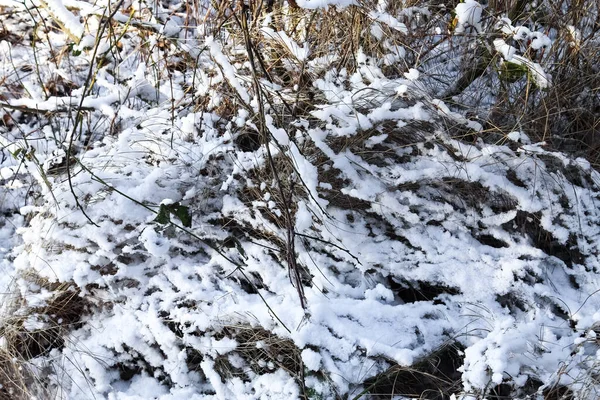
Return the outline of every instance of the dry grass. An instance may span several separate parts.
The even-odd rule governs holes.
[[[215,370],[224,382],[233,378],[238,378],[244,381],[250,380],[252,376],[270,373],[277,369],[282,369],[295,379],[300,388],[304,388],[304,368],[301,356],[301,351],[291,339],[282,338],[263,328],[245,325],[225,326],[215,337],[220,338],[226,337],[234,339],[238,344],[234,353],[244,360],[244,366],[234,366],[227,355],[217,356],[215,360]]]
[[[457,343],[443,346],[410,367],[404,367],[397,365],[392,366],[386,371],[366,381],[365,385],[366,389],[364,393],[368,392],[373,400],[393,398],[395,396],[402,396],[410,398],[441,400],[449,399],[450,395],[461,390],[460,373],[456,370],[462,363],[462,346]]]
[[[28,387],[30,383],[30,378],[25,365],[14,358],[15,357],[3,348],[0,352],[0,400],[24,400],[30,398]]]
[[[54,284],[38,278],[36,282],[44,289],[52,293],[51,297],[45,301],[45,305],[31,307],[27,305],[27,300],[19,297],[9,300],[13,303],[6,308],[13,310],[13,315],[4,317],[1,322],[0,331],[1,344],[0,349],[0,399],[28,399],[37,396],[43,398],[53,398],[45,378],[31,361],[41,356],[47,355],[54,349],[61,349],[65,344],[65,338],[68,333],[78,327],[81,319],[88,309],[89,305],[88,301],[80,295],[80,291],[73,284]],[[34,275],[28,275],[29,279],[33,279]]]
[[[600,165],[600,71],[597,67],[600,63],[600,53],[597,41],[600,26],[597,22],[600,17],[599,3],[592,1],[563,1],[543,3],[533,10],[520,7],[528,2],[522,1],[514,1],[508,13],[514,15],[513,24],[535,25],[538,29],[555,36],[553,46],[546,52],[532,56],[535,61],[542,62],[543,66],[552,77],[552,85],[547,91],[541,91],[531,85],[507,88],[506,93],[495,105],[488,123],[489,130],[505,132],[522,129],[535,141],[545,141],[557,150],[588,158],[596,166]],[[500,14],[503,10],[502,2],[490,3],[490,13]],[[575,29],[582,33],[579,38],[574,36]]]

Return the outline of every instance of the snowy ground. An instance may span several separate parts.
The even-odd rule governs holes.
[[[0,1],[11,13],[4,25],[13,34],[0,42],[4,122],[1,128],[0,213],[0,290],[8,290],[4,324],[22,332],[9,336],[5,327],[3,345],[14,346],[35,378],[29,382],[29,397],[65,399],[357,399],[440,388],[458,398],[483,398],[508,391],[507,398],[541,398],[568,385],[579,398],[597,398],[593,371],[598,369],[600,234],[600,175],[585,161],[554,152],[515,130],[498,142],[484,140],[481,124],[452,111],[431,93],[415,68],[391,75],[388,67],[402,58],[403,49],[390,41],[382,62],[357,49],[354,70],[337,67],[342,54],[312,54],[309,41],[287,26],[278,31],[268,19],[258,19],[252,32],[274,74],[287,74],[288,81],[270,80],[247,41],[232,16],[216,36],[209,19],[185,21],[185,5],[125,2],[118,11],[100,3],[52,1],[18,4]],[[386,29],[403,36],[409,28],[382,7],[370,14],[374,38]],[[457,9],[459,29],[481,28],[481,6],[469,0]],[[423,374],[414,385],[402,372],[411,367]],[[297,1],[305,9],[325,7],[328,2]],[[298,25],[307,26],[312,14],[297,11]],[[399,378],[406,392],[389,390]],[[44,17],[54,20],[54,26],[35,25]],[[499,44],[498,53],[515,55]]]

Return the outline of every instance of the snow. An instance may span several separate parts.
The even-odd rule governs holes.
[[[532,49],[537,50],[544,49],[548,49],[552,46],[552,42],[550,38],[543,33],[541,32],[532,32],[531,36],[532,38],[531,43],[530,45]]]
[[[318,371],[321,365],[322,358],[320,354],[314,351],[309,349],[304,349],[301,354],[303,362],[306,367],[307,368],[312,371]]]
[[[572,25],[567,25],[567,29],[570,37],[569,38],[571,42],[571,46],[576,49],[580,48],[581,44],[582,36],[581,31]]]
[[[483,7],[477,1],[473,0],[465,0],[465,3],[460,3],[456,5],[455,10],[457,21],[457,25],[454,32],[460,33],[464,32],[466,27],[470,27],[474,28],[477,32],[481,32],[482,29],[481,22]]]
[[[308,43],[306,43],[302,46],[298,45],[296,41],[289,37],[285,31],[281,31],[277,32],[267,26],[263,26],[261,29],[262,32],[267,38],[275,40],[280,41],[285,47],[297,60],[301,62],[306,61],[310,53]]]
[[[330,6],[345,7],[357,3],[353,0],[296,0],[296,3],[301,7],[305,9],[314,10],[318,9],[327,8]]]
[[[532,33],[531,32],[527,27],[523,26],[519,26],[513,29],[513,38],[516,40],[521,41],[525,41],[529,39],[530,39]]]
[[[504,39],[498,38],[493,40],[494,49],[499,53],[506,62],[525,66],[528,70],[533,81],[540,89],[548,89],[551,84],[550,78],[539,63],[533,61],[527,56],[520,54],[518,49],[509,45]],[[545,50],[551,48],[552,42],[547,36],[540,32],[531,32],[528,28],[523,26],[513,27],[508,19],[502,19],[497,25],[503,33],[509,32],[513,35],[513,39],[519,42],[527,42],[526,47],[536,51],[541,49]]]
[[[215,60],[221,67],[223,71],[224,75],[227,80],[236,90],[241,97],[246,103],[250,103],[250,98],[248,93],[237,78],[235,72],[235,70],[227,58],[222,52],[222,48],[220,44],[214,40],[214,38],[210,36],[206,38],[205,43],[208,47],[210,51],[211,55]]]
[[[419,77],[419,71],[416,69],[412,68],[408,70],[410,71],[404,74],[405,77],[411,81],[416,81]]]
[[[376,21],[380,22],[395,30],[396,30],[404,34],[408,34],[408,30],[405,24],[398,21],[396,18],[385,12],[380,12],[372,11],[369,13],[369,17]]]
[[[245,44],[235,25],[192,27],[173,4],[130,3],[132,15],[116,14],[115,29],[131,23],[113,48],[108,36],[98,37],[104,64],[94,69],[93,83],[86,80],[94,52],[84,45],[99,34],[98,14],[109,4],[54,0],[47,8],[84,40],[70,49],[64,32],[56,29],[54,43],[2,42],[2,76],[14,87],[3,102],[12,107],[12,122],[0,125],[0,291],[8,294],[2,303],[4,325],[21,315],[20,327],[31,334],[59,324],[64,344],[31,358],[29,364],[41,367],[43,384],[57,393],[53,399],[298,399],[310,392],[318,399],[354,398],[368,388],[367,382],[392,368],[416,368],[450,342],[461,349],[461,383],[453,397],[465,399],[503,382],[523,389],[531,379],[573,384],[597,366],[599,310],[600,176],[590,161],[565,155],[535,141],[535,135],[518,126],[492,139],[481,121],[440,94],[433,83],[441,74],[415,59],[407,41],[420,15],[430,17],[428,9],[393,9],[392,2],[380,1],[373,10],[363,10],[365,35],[377,40],[378,59],[366,45],[346,54],[334,46],[319,47],[289,21],[252,20],[257,49],[265,66],[250,64]],[[552,40],[540,31],[485,20],[481,3],[468,0],[456,6],[457,33],[499,31],[505,35],[488,44],[497,61],[524,64],[540,89],[551,87],[541,50],[551,48]],[[298,5],[313,12],[283,7],[305,25],[308,18],[344,12],[354,1],[297,0]],[[81,320],[67,323],[65,316],[43,313],[65,287],[86,306]],[[73,81],[69,93],[45,93],[39,82],[57,76]],[[76,157],[68,171],[51,172],[69,156]],[[38,56],[39,72],[15,75],[34,62]],[[454,46],[474,41],[466,35],[456,35]],[[516,40],[531,40],[530,49],[508,44]],[[25,28],[36,24],[24,13]],[[167,209],[170,223],[156,214]],[[275,71],[286,71],[286,83]]]
[[[61,24],[70,32],[72,36],[78,39],[82,37],[85,30],[78,17],[69,12],[61,0],[42,0],[42,3],[46,5],[53,16],[58,19]]]
[[[516,54],[517,50],[515,47],[509,45],[502,39],[495,39],[493,42],[496,51],[498,51],[506,61],[512,61],[514,55]]]
[[[548,88],[551,84],[550,80],[548,76],[543,69],[539,63],[534,62],[522,56],[514,55],[510,61],[518,65],[523,65],[527,66],[531,74],[534,81],[540,88],[544,89]]]

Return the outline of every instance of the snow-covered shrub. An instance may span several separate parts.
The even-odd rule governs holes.
[[[456,6],[456,24],[452,41],[448,44],[439,39],[435,58],[422,64],[434,74],[433,86],[449,88],[443,92],[443,98],[483,120],[486,132],[493,133],[498,139],[516,128],[541,141],[545,141],[553,147],[577,155],[584,155],[596,162],[598,146],[598,83],[599,79],[597,41],[598,26],[595,22],[599,12],[597,3],[576,1],[525,1],[480,3],[483,8],[482,18],[476,18],[482,26],[474,28],[467,23],[466,31],[460,21],[473,17],[479,17],[479,13],[468,12],[476,2],[462,3]],[[440,76],[437,71],[452,70],[455,74]]]
[[[508,17],[494,15],[492,5],[390,2],[340,3],[307,0],[260,9],[257,3],[197,5],[178,3],[47,3],[14,5],[6,26],[24,36],[2,42],[4,84],[2,140],[2,194],[31,182],[31,195],[14,195],[24,203],[10,206],[20,237],[4,252],[14,258],[4,264],[17,270],[11,301],[7,301],[2,344],[15,363],[21,362],[40,384],[19,386],[42,398],[173,399],[335,399],[418,394],[478,398],[497,396],[540,398],[564,390],[594,399],[597,344],[594,337],[599,321],[598,260],[600,176],[586,159],[569,157],[539,142],[539,136],[518,125],[486,132],[503,102],[514,102],[514,91],[525,89],[536,102],[548,93],[531,77],[539,65],[548,74],[544,43],[555,37],[525,27],[520,11],[508,10]],[[480,120],[454,104],[462,98],[471,106],[492,107]],[[515,59],[527,68],[512,70],[513,82],[501,79],[503,64]],[[504,84],[504,92],[487,89],[477,98],[475,88]],[[41,23],[46,17],[58,21],[56,26]]]

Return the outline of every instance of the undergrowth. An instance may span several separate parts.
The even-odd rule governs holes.
[[[22,226],[13,255],[17,276],[3,309],[0,361],[0,395],[9,398],[105,398],[118,391],[125,399],[148,395],[178,398],[272,398],[345,399],[406,397],[436,399],[595,398],[597,387],[595,288],[598,259],[598,107],[598,6],[585,1],[543,2],[489,0],[484,6],[481,28],[461,24],[456,1],[358,2],[353,5],[311,9],[308,2],[119,2],[115,4],[24,2],[0,7],[1,107],[2,198],[11,198],[0,211]],[[503,16],[550,37],[553,45],[540,49],[519,41],[498,26]],[[528,67],[515,67],[494,44],[495,38],[513,44]]]

